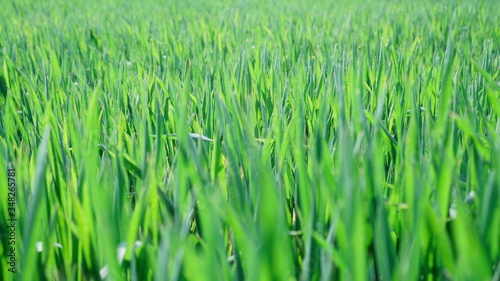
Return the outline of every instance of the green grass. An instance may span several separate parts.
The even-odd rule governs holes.
[[[100,280],[103,274],[110,280],[500,280],[500,5],[493,1],[368,1],[362,4],[324,0],[301,3],[297,1],[167,1],[5,1],[0,10],[0,167],[0,237],[0,280]],[[7,167],[15,166],[17,186],[16,276],[8,271]]]

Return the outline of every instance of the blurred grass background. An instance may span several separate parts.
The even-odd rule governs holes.
[[[0,279],[5,280],[480,280],[500,279],[500,86],[500,28],[500,5],[495,1],[273,1],[58,1],[4,1],[0,14],[0,166],[14,165],[17,175],[17,276],[7,271],[7,199],[1,203]],[[7,172],[0,173],[1,199],[7,197]]]

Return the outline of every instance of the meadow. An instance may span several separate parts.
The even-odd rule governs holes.
[[[472,280],[500,280],[500,3],[496,1],[449,0],[429,1],[379,0],[362,1],[220,0],[196,1],[123,0],[95,1],[20,0],[3,2],[0,11],[0,216],[0,280]]]

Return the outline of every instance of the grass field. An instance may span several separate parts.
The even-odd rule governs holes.
[[[0,280],[500,280],[500,4],[495,1],[326,1],[192,1],[88,1],[22,0],[2,2],[0,13]]]

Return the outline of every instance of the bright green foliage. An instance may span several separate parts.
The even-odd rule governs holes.
[[[45,1],[25,0],[2,2],[0,13],[0,230],[0,280],[138,280],[500,280],[500,5],[495,1],[359,1],[191,1]],[[7,270],[7,172],[10,164],[17,172],[17,276]]]

